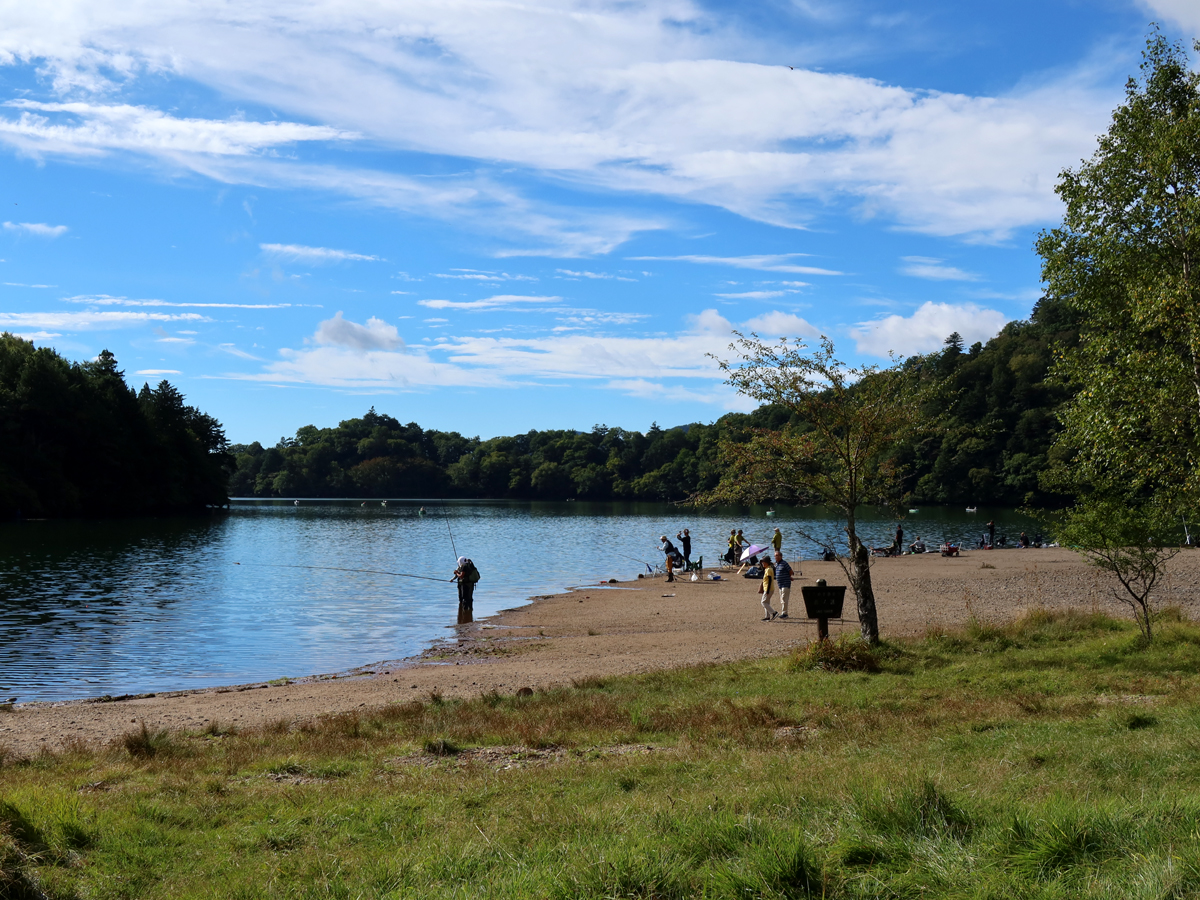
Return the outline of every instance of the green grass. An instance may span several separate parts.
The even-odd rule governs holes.
[[[840,648],[863,671],[829,672],[829,656],[805,655],[623,678],[584,680],[569,688],[522,698],[490,694],[468,702],[438,698],[294,728],[284,721],[254,732],[211,725],[202,733],[161,735],[141,728],[109,747],[8,762],[0,770],[0,897],[691,898],[1180,898],[1200,896],[1200,628],[1168,615],[1148,649],[1131,625],[1096,616],[1037,614],[1006,627],[980,626],[877,648],[866,665],[859,648]]]

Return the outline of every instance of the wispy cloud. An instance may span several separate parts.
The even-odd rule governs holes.
[[[725,257],[702,255],[662,256],[645,256],[629,257],[633,260],[654,261],[678,261],[711,265],[721,265],[739,268],[786,273],[817,275],[843,275],[840,271],[808,266],[797,265],[791,260],[808,254],[790,253],[791,254],[756,255]]]
[[[798,292],[793,290],[759,290],[734,293],[720,293],[713,295],[726,299],[755,299],[759,300],[776,298]]]
[[[944,260],[933,258],[917,256],[907,256],[902,258],[906,264],[900,270],[903,274],[914,277],[931,280],[966,281],[974,281],[979,280],[979,276],[955,267],[945,265]]]
[[[237,119],[220,120],[176,117],[150,107],[125,104],[102,104],[83,102],[39,102],[27,99],[14,99],[1,105],[21,111],[16,119],[0,116],[0,139],[31,153],[90,155],[113,150],[126,150],[158,155],[185,153],[221,156],[240,156],[259,153],[278,146],[305,141],[354,140],[359,135],[327,126],[275,121],[259,122]]]
[[[183,373],[179,370],[171,369],[143,369],[135,372],[136,375],[145,376],[181,375]]]
[[[77,296],[61,298],[63,302],[96,306],[147,307],[244,309],[290,309],[293,305],[288,303],[262,304],[217,303],[209,302],[174,302],[156,299],[133,299],[103,295],[77,295]]]
[[[432,276],[437,278],[487,282],[521,281],[536,282],[538,278],[531,276],[518,274],[514,275],[502,272],[490,272],[466,269],[455,269],[448,273],[439,273]]]
[[[442,299],[428,299],[418,301],[418,305],[433,309],[487,310],[524,304],[545,304],[559,302],[563,298],[556,296],[498,295],[491,297],[473,301],[454,301]]]
[[[194,313],[175,314],[125,311],[90,311],[86,312],[38,312],[16,313],[0,312],[0,330],[14,330],[26,328],[51,329],[63,332],[120,329],[154,323],[185,321],[189,322],[212,321],[205,316]]]
[[[51,238],[59,237],[68,232],[69,227],[64,225],[51,225],[44,223],[16,223],[5,221],[3,225],[4,230],[20,232],[40,237]]]
[[[602,280],[613,280],[629,282],[636,282],[638,279],[606,273],[598,273],[584,270],[578,271],[560,268],[555,271],[563,276],[579,279]]]
[[[995,336],[1010,319],[1005,314],[970,303],[955,304],[926,302],[909,316],[891,315],[878,320],[860,323],[849,331],[860,353],[883,357],[893,352],[903,356],[937,350],[951,333],[958,332],[967,345],[977,341],[986,341]]]
[[[321,335],[330,322],[322,322],[313,343],[326,343],[322,347],[280,351],[281,361],[269,363],[261,373],[229,376],[278,383],[305,383],[344,387],[412,390],[459,386],[503,386],[581,380],[627,393],[646,392],[665,399],[690,397],[734,409],[739,401],[720,384],[722,372],[708,354],[727,355],[732,324],[713,309],[688,317],[674,333],[622,336],[570,331],[521,337],[480,334],[441,337],[429,345],[387,350],[371,346],[369,341],[322,341]],[[764,334],[794,336],[815,331],[802,318],[776,311],[751,320],[742,326]],[[687,384],[668,384],[682,378]],[[365,327],[344,322],[358,330]]]
[[[57,285],[45,284],[31,284],[4,282],[5,286],[20,287],[36,289],[48,289],[57,287]]]
[[[256,361],[261,361],[261,357],[256,356],[249,353],[238,348],[233,343],[223,343],[216,346],[219,351],[244,359]]]
[[[356,253],[337,249],[290,244],[264,243],[258,246],[267,255],[278,258],[309,263],[323,263],[347,261],[385,261],[381,257]]]

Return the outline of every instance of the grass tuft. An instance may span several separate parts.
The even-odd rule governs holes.
[[[139,728],[124,735],[120,741],[131,757],[142,759],[149,759],[169,751],[172,747],[171,735],[168,729],[162,729],[151,732],[147,727],[144,720],[139,720]]]
[[[423,746],[424,752],[430,755],[441,757],[455,756],[462,752],[462,748],[450,740],[443,738],[437,738],[437,739],[426,741]]]
[[[791,667],[798,670],[820,670],[830,672],[864,672],[875,673],[881,671],[880,662],[868,644],[857,638],[841,635],[836,640],[816,641],[796,651],[791,660]]]

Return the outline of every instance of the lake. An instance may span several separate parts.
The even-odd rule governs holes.
[[[235,501],[229,511],[210,518],[32,522],[0,524],[0,700],[41,701],[197,688],[348,671],[365,664],[402,660],[453,634],[458,602],[450,578],[458,554],[472,557],[482,573],[473,608],[477,618],[524,603],[529,597],[611,578],[629,579],[659,559],[658,536],[690,528],[694,559],[702,554],[710,565],[723,553],[729,528],[741,527],[750,539],[764,544],[778,525],[790,556],[814,557],[817,548],[797,537],[797,528],[820,535],[838,532],[837,519],[811,508],[781,508],[770,518],[763,507],[697,512],[667,504],[491,501],[381,501],[293,500]],[[990,517],[1012,538],[1035,525],[1014,511],[981,508],[977,514],[931,507],[907,516],[906,542],[918,535],[935,544],[946,538],[974,542]],[[869,515],[859,531],[877,546],[891,543],[895,520]],[[445,579],[440,581],[335,569],[376,570]]]

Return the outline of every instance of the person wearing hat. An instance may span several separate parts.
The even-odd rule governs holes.
[[[457,561],[457,567],[452,577],[453,581],[457,582],[459,605],[459,618],[462,623],[464,614],[468,617],[465,621],[471,621],[470,617],[473,607],[473,594],[476,583],[480,580],[480,573],[471,560],[460,556]]]
[[[771,544],[774,552],[778,555],[781,551],[782,541],[782,535],[779,527],[774,528],[774,534],[771,540]]]
[[[677,539],[681,542],[682,553],[685,564],[690,564],[691,540],[689,530],[685,528],[679,533],[677,533]]]

